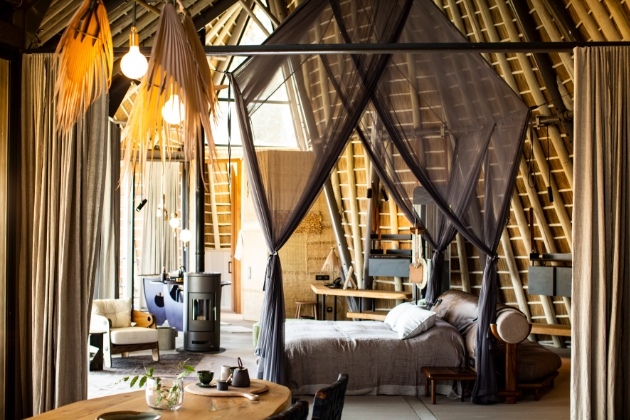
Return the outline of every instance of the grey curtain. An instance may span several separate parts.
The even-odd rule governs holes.
[[[574,160],[575,170],[573,228],[574,247],[573,254],[572,358],[571,369],[571,418],[576,419],[630,419],[630,364],[628,358],[630,349],[630,252],[630,48],[624,47],[589,48],[575,49],[575,117]]]
[[[390,57],[381,55],[361,56],[361,67],[354,66],[351,55],[338,54],[330,58],[336,64],[328,67],[329,77],[323,79],[320,89],[327,89],[326,111],[322,110],[321,94],[310,87],[309,78],[314,67],[325,59],[316,55],[294,58],[276,55],[254,57],[244,62],[230,77],[234,92],[250,186],[256,211],[270,252],[265,277],[265,295],[260,323],[261,332],[256,353],[260,356],[258,377],[280,383],[284,383],[284,323],[285,317],[281,265],[277,252],[289,238],[317,197],[365,108]],[[323,0],[310,0],[302,3],[267,40],[266,44],[307,43],[324,43],[337,32],[335,13],[340,12],[349,23],[358,3]],[[267,102],[280,89],[284,89],[288,77],[294,83],[306,116],[326,114],[330,117],[306,124],[307,149],[277,152],[265,151],[261,137],[274,126],[272,104]],[[384,2],[370,2],[370,8],[364,8],[360,18],[352,21],[352,30],[365,32],[367,42],[381,43],[396,42],[407,16],[412,0]],[[333,88],[332,78],[341,79],[340,88]],[[364,76],[358,70],[366,71]]]
[[[109,121],[107,135],[107,159],[105,179],[105,186],[103,204],[103,214],[101,226],[101,242],[97,273],[94,292],[94,299],[111,299],[118,298],[119,290],[120,246],[120,190],[118,186],[120,175],[120,128],[115,124]]]
[[[68,136],[58,137],[55,125],[55,109],[53,100],[55,73],[52,54],[32,54],[23,57],[22,112],[22,160],[23,214],[21,230],[20,267],[20,297],[26,303],[22,309],[30,318],[31,325],[26,326],[32,336],[24,335],[19,345],[25,352],[23,375],[30,376],[30,389],[23,387],[34,414],[87,398],[87,344],[92,298],[99,252],[107,150],[107,97],[102,97],[94,103]]]

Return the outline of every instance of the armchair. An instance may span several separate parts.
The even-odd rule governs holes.
[[[103,343],[104,365],[110,368],[112,363],[111,354],[120,354],[124,357],[128,357],[130,351],[152,350],[153,361],[159,361],[159,335],[156,325],[155,318],[151,313],[131,310],[131,299],[105,299],[93,301],[90,328],[90,332],[104,332]]]

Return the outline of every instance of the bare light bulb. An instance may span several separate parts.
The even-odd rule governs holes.
[[[181,221],[177,216],[177,213],[175,213],[173,217],[169,220],[169,224],[173,229],[177,229],[180,225]]]
[[[172,95],[164,104],[161,113],[164,120],[170,124],[177,125],[181,123],[185,117],[185,113],[183,104],[180,100],[178,95]]]
[[[185,243],[187,243],[192,239],[192,235],[191,231],[187,229],[183,229],[180,233],[180,240]]]
[[[140,79],[147,73],[148,65],[146,57],[139,52],[137,27],[133,26],[132,25],[130,37],[130,48],[128,53],[124,55],[121,61],[121,70],[125,76],[131,79]]]

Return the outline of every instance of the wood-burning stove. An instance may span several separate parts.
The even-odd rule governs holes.
[[[221,291],[221,273],[185,273],[184,278],[184,350],[189,351],[220,351],[220,313]]]

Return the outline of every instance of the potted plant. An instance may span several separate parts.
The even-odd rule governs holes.
[[[146,383],[146,400],[148,405],[152,408],[156,409],[173,411],[179,409],[183,403],[184,393],[183,382],[183,378],[195,370],[192,366],[186,365],[188,359],[178,364],[178,369],[182,371],[173,379],[164,379],[154,376],[154,368],[145,369],[145,373],[141,375],[137,375],[133,377],[129,376],[123,378],[122,381],[130,381],[130,387],[132,387],[137,383],[141,389]]]

